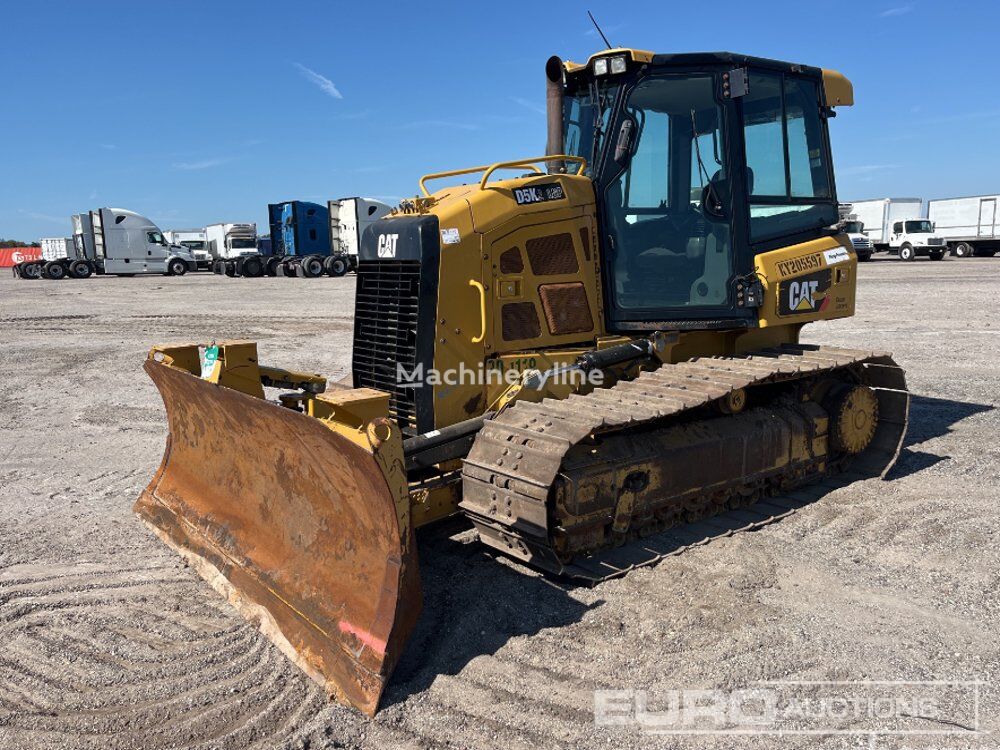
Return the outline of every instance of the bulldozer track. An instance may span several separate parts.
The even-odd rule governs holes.
[[[483,536],[490,537],[516,557],[568,577],[594,583],[621,575],[721,537],[761,528],[791,514],[834,489],[861,479],[884,475],[896,460],[906,428],[909,398],[902,369],[886,353],[806,345],[785,345],[736,356],[703,358],[663,366],[605,390],[537,403],[520,402],[484,425],[463,468],[463,509]],[[875,390],[879,407],[879,424],[870,445],[836,474],[825,473],[814,483],[789,492],[753,494],[756,502],[615,547],[563,562],[551,545],[553,520],[548,495],[571,448],[593,436],[655,426],[724,398],[733,391],[831,373],[853,367],[861,374],[861,382]],[[699,510],[710,511],[712,498],[704,497]]]

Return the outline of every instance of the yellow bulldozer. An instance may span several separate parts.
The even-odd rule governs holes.
[[[421,594],[414,530],[447,518],[467,519],[488,547],[551,574],[590,583],[616,576],[707,538],[767,524],[803,503],[804,488],[882,475],[895,461],[906,426],[909,400],[903,372],[887,354],[798,343],[803,325],[854,314],[857,260],[849,239],[840,230],[828,128],[836,107],[854,104],[851,82],[835,71],[728,53],[664,54],[609,48],[580,65],[554,57],[547,62],[547,155],[424,176],[417,196],[368,228],[362,239],[357,277],[351,387],[328,383],[322,376],[261,365],[253,341],[153,346],[144,367],[163,396],[170,427],[162,466],[135,505],[140,517],[336,699],[371,715],[419,617]],[[427,184],[444,177],[452,183],[432,193]]]

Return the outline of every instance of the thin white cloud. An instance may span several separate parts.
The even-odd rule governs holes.
[[[101,148],[107,150],[115,150],[118,146],[114,144],[105,143],[100,145]]]
[[[199,161],[189,162],[179,162],[173,164],[173,168],[186,171],[191,171],[208,169],[216,167],[231,161],[231,159],[216,157]]]
[[[344,121],[364,119],[368,117],[371,113],[371,109],[366,109],[359,111],[339,114],[332,117],[333,120]]]
[[[909,13],[915,8],[912,4],[890,8],[880,13],[878,17],[884,18],[900,16]]]
[[[520,97],[513,97],[509,97],[511,101],[525,108],[537,113],[544,114],[546,110],[543,106],[533,101]]]
[[[605,36],[609,37],[609,41],[613,42],[610,38],[611,35],[625,28],[625,24],[621,23],[608,26],[601,26]],[[590,37],[599,37],[597,29],[592,26],[584,32],[584,35]],[[602,44],[604,40],[600,40]]]
[[[293,63],[306,79],[315,85],[322,91],[331,97],[337,99],[343,99],[343,96],[336,86],[331,80],[307,67],[297,62]]]
[[[897,169],[900,165],[892,164],[870,164],[866,165],[857,165],[836,169],[838,175],[867,175],[878,172],[888,170]]]
[[[31,219],[62,225],[69,223],[69,216],[62,217],[41,213],[24,209],[18,209],[18,213]]]
[[[479,126],[471,123],[441,120],[422,120],[418,121],[414,121],[398,126],[402,129],[434,128],[443,129],[454,129],[471,131],[478,130]]]

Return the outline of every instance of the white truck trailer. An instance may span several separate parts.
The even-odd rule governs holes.
[[[900,259],[910,261],[919,256],[928,256],[933,260],[942,260],[947,250],[947,244],[943,238],[934,232],[933,223],[922,216],[922,198],[883,198],[879,199],[852,202],[853,212],[857,220],[861,221],[875,252],[884,251],[899,255]]]
[[[168,243],[185,247],[191,251],[196,263],[197,269],[202,270],[210,270],[212,265],[212,258],[209,252],[205,228],[195,229],[184,229],[168,230],[164,232],[164,236]]]
[[[49,261],[67,257],[74,257],[75,253],[74,241],[72,237],[67,238],[61,237],[55,238],[41,238],[39,242],[42,254],[42,260]]]
[[[49,260],[31,261],[19,265],[14,273],[22,278],[38,279],[86,278],[96,273],[126,276],[149,274],[182,275],[195,267],[194,257],[186,247],[169,244],[158,227],[147,218],[131,211],[117,208],[101,208],[71,218],[74,231],[74,240],[71,246],[65,246],[67,255]]]
[[[332,276],[344,276],[348,271],[357,271],[360,239],[364,231],[370,224],[388,214],[392,208],[387,204],[373,199],[358,197],[352,197],[328,201],[328,206],[330,229],[330,255],[324,262],[325,271]]]
[[[952,254],[958,257],[968,257],[973,255],[981,257],[993,257],[1000,249],[1000,213],[998,209],[1000,195],[982,195],[977,196],[929,200],[928,205],[928,219],[935,224],[935,233],[940,235],[945,239]]]
[[[863,223],[854,212],[852,204],[839,204],[839,210],[840,222],[837,228],[842,232],[847,234],[859,261],[864,262],[870,260],[874,250],[872,242],[865,232]]]

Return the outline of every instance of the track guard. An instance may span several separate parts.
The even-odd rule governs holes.
[[[410,519],[399,431],[388,419],[371,423],[361,439],[350,439],[328,427],[324,421],[202,379],[183,369],[149,358],[144,365],[164,400],[170,431],[162,465],[135,504],[135,512],[248,619],[254,622],[283,652],[337,700],[373,716],[385,686],[420,613],[421,597],[416,551]]]

